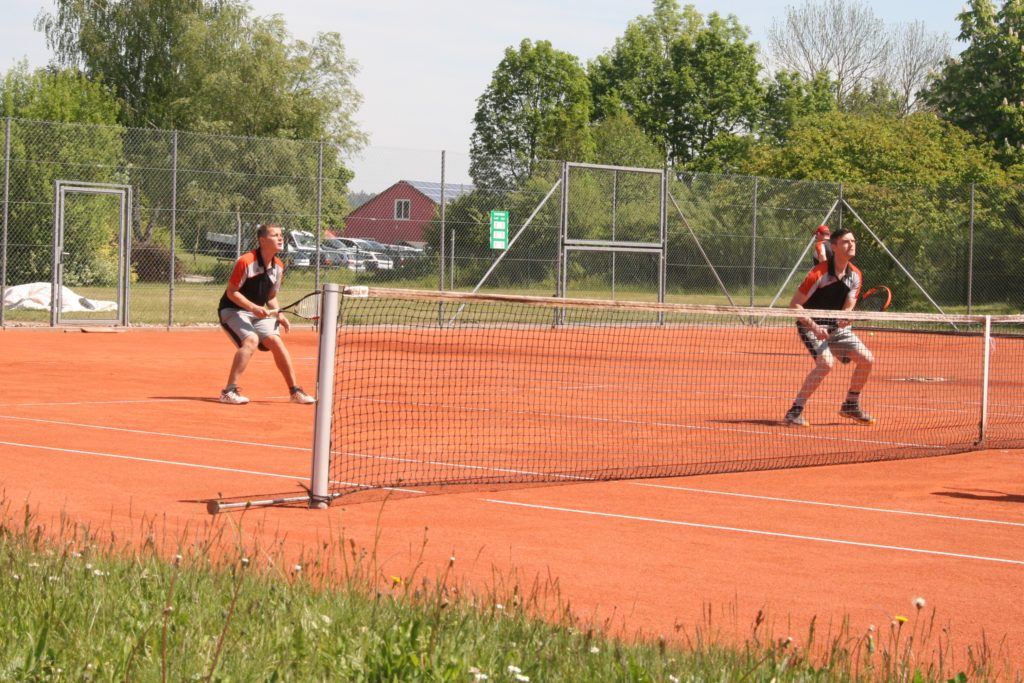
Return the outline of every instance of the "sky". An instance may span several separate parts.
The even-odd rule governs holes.
[[[353,189],[375,190],[378,173],[394,174],[394,163],[409,164],[408,178],[415,172],[432,175],[415,179],[437,179],[440,149],[446,151],[447,181],[464,182],[476,99],[483,93],[506,48],[516,46],[525,38],[550,41],[555,48],[575,55],[584,63],[612,47],[632,19],[652,12],[650,0],[433,0],[248,0],[255,16],[282,15],[293,38],[308,40],[321,31],[340,33],[348,56],[360,65],[354,84],[364,100],[355,118],[371,143],[360,159],[366,171],[358,176]],[[54,12],[53,0],[0,0],[0,69],[5,71],[24,58],[33,66],[44,66],[50,58],[43,35],[33,29],[33,20],[41,11]],[[963,47],[953,42],[959,30],[956,19],[964,0],[866,0],[876,15],[890,25],[922,20],[929,31],[948,35],[956,52]],[[787,7],[802,5],[805,0],[681,0],[680,5],[693,4],[700,13],[734,14],[751,32],[752,39],[767,49],[767,32],[773,21],[783,19]]]

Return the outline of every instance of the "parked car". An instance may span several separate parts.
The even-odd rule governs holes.
[[[366,269],[365,261],[367,256],[358,250],[349,247],[345,245],[339,240],[335,238],[330,238],[322,241],[321,245],[322,251],[328,251],[335,255],[340,260],[339,267],[344,267],[353,271],[361,271]]]
[[[387,250],[386,252],[392,260],[395,268],[403,269],[415,263],[426,255],[423,250],[407,246],[395,244],[387,244],[383,245]]]
[[[316,263],[316,243],[312,233],[303,231],[290,230],[285,232],[285,244],[281,257],[286,266],[301,269],[314,267]]]
[[[366,256],[366,270],[390,270],[394,268],[393,260],[387,254],[383,245],[375,241],[356,238],[336,238],[336,240],[345,246],[357,250]]]
[[[393,270],[393,261],[386,255],[382,253],[372,252],[364,252],[366,259],[366,270]]]

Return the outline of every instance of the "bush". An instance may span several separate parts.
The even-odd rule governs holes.
[[[214,282],[223,283],[227,282],[234,268],[234,261],[218,261],[210,270],[209,274],[214,278]]]
[[[133,244],[131,257],[132,269],[136,274],[139,282],[166,282],[169,276],[171,260],[171,250],[165,246],[148,242]],[[186,272],[181,259],[174,257],[174,281],[180,281]]]

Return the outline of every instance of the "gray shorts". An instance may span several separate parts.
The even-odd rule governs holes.
[[[268,350],[263,343],[264,338],[275,336],[279,336],[279,326],[276,316],[260,319],[253,314],[243,310],[227,308],[219,311],[220,322],[221,326],[236,345],[240,347],[244,338],[253,334],[257,335],[260,342],[258,348],[262,351]]]
[[[836,328],[826,340],[818,340],[810,330],[798,325],[798,330],[802,341],[810,354],[816,359],[828,349],[844,363],[849,362],[849,356],[851,352],[862,355],[867,351],[867,347],[857,336],[849,326]]]

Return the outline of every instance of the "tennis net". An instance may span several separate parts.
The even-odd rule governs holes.
[[[796,333],[795,312],[789,310],[352,288],[342,297],[334,355],[333,400],[318,419],[316,440],[325,445],[315,457],[313,495],[320,500],[363,489],[430,487],[438,485],[561,482],[677,476],[934,456],[985,447],[1024,448],[1024,316],[955,316],[853,312],[847,317],[876,360],[860,402],[877,420],[866,427],[838,415],[856,363],[837,362],[804,409],[811,428],[788,427],[782,419],[814,361]]]

